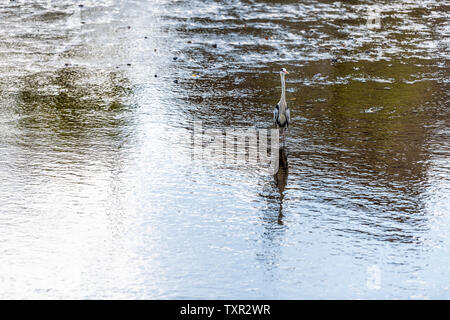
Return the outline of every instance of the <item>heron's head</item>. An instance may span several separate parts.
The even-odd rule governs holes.
[[[283,67],[280,71],[280,75],[287,74],[289,74],[289,72],[284,68]]]

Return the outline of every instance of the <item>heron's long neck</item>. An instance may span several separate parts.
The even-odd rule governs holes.
[[[282,91],[281,95],[280,104],[281,104],[280,109],[284,110],[286,107],[285,89],[285,77],[282,73],[281,77]]]

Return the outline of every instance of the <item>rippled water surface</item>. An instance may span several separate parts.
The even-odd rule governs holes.
[[[261,299],[450,298],[449,53],[449,8],[444,1],[271,1],[265,0],[121,1],[15,1],[0,2],[0,298]],[[203,129],[272,128],[272,110],[281,93],[278,69],[287,68],[287,101],[291,111],[292,124],[282,154],[280,171],[274,176],[242,165],[228,165],[191,158],[194,121],[202,121]],[[380,28],[368,28],[367,15],[375,7],[381,12]]]

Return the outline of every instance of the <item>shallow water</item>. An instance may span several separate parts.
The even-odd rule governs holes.
[[[261,299],[450,298],[450,202],[448,104],[449,11],[442,1],[403,1],[378,3],[381,12],[380,29],[366,26],[368,8],[373,8],[373,1],[246,1],[242,0],[206,1],[43,1],[0,1],[0,203],[0,298]],[[223,165],[213,160],[200,161],[192,158],[192,134],[195,121],[202,121],[203,129],[272,128],[272,110],[280,95],[279,68],[287,68],[287,99],[293,121],[284,148],[282,167],[275,177],[242,165]]]

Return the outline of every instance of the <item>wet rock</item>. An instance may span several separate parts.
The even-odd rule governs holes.
[[[174,83],[176,83],[177,85],[178,81],[177,78],[176,80],[175,78]]]
[[[129,63],[127,63],[127,66],[131,66],[131,64]]]
[[[78,7],[83,8],[85,6],[83,4],[79,4]]]
[[[190,44],[193,42],[189,40],[188,39],[187,43]]]
[[[157,74],[155,74],[154,76],[156,79],[157,75]]]
[[[175,62],[178,58],[177,57],[173,57],[173,59]]]
[[[213,44],[212,46],[213,48],[217,48],[217,44]]]

